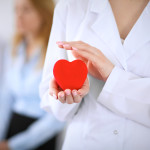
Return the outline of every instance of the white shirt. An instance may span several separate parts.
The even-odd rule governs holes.
[[[42,100],[41,107],[47,111],[53,112],[56,117],[61,120],[70,120],[70,124],[68,128],[66,138],[64,143],[63,150],[112,150],[150,150],[150,1],[144,10],[122,45],[116,23],[109,1],[107,0],[64,0],[60,1],[55,10],[53,26],[47,53],[44,69],[43,77],[40,88],[40,93]],[[81,40],[101,50],[104,54],[115,66],[106,83],[96,79],[90,75],[88,75],[90,82],[90,91],[88,94],[80,104],[63,104],[56,100],[48,94],[49,92],[49,82],[53,75],[53,67],[55,62],[60,59],[67,59],[71,61],[74,59],[70,51],[59,49],[56,44],[56,41],[73,41],[75,40]]]

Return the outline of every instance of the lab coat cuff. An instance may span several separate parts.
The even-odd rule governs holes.
[[[64,104],[60,102],[61,101],[55,99],[53,96],[49,95],[48,90],[43,97],[41,103],[41,108],[48,112],[53,113],[57,120],[58,119],[59,121],[63,121],[70,120],[73,116],[74,114],[77,110],[80,104],[81,103],[76,103],[70,104],[64,103]]]
[[[118,83],[121,79],[123,76],[123,72],[124,74],[123,70],[118,67],[115,66],[112,71],[105,83],[105,84],[102,90],[97,99],[97,101],[104,105],[105,105],[109,108],[113,107],[110,105],[112,105],[111,103],[113,102],[109,101],[112,99],[109,97],[113,96],[110,94],[113,93],[114,90],[116,90],[117,86],[119,83]]]
[[[111,96],[107,94],[108,92],[111,93],[116,90],[118,84],[120,84],[119,82],[124,75],[124,71],[118,67],[116,66],[115,66],[112,71],[108,78],[107,79],[103,88],[97,99],[98,102],[99,100],[99,102],[104,104],[108,102],[105,102],[111,98],[108,98],[108,96]]]
[[[120,84],[118,83],[120,80],[124,75],[124,73],[122,69],[116,66],[115,66],[112,71],[105,83],[105,84],[102,91],[109,91],[110,92],[114,90],[116,86],[116,85]]]
[[[49,97],[49,94],[48,89],[43,96],[42,99],[41,104],[40,102],[40,107],[46,111],[47,112],[52,113],[51,108],[51,101]],[[53,96],[52,99],[53,100],[54,100]]]

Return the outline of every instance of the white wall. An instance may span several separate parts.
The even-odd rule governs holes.
[[[13,34],[14,25],[13,8],[13,0],[0,0],[0,37],[4,39],[9,40]]]
[[[10,40],[12,37],[14,30],[14,18],[13,14],[14,14],[13,4],[14,0],[0,0],[0,37],[6,40]],[[58,0],[54,0],[56,4],[58,1]]]

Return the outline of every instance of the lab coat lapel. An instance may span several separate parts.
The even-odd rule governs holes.
[[[92,12],[90,13],[96,13],[97,17],[97,19],[93,23],[91,27],[94,32],[109,46],[110,50],[116,58],[118,61],[121,67],[125,69],[126,68],[125,57],[124,50],[121,41],[117,26],[115,20],[110,4],[108,0],[94,0],[92,3],[90,11]]]
[[[150,41],[150,2],[149,2],[139,18],[135,24],[126,38],[124,42],[124,48],[126,52],[126,59],[127,59],[134,55],[137,51],[142,50],[142,44],[143,46],[146,42]]]

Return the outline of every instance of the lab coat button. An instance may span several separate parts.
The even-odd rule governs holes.
[[[116,130],[115,129],[113,133],[116,135],[118,134],[118,131]]]

